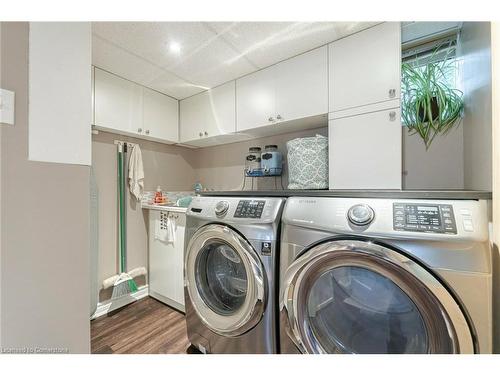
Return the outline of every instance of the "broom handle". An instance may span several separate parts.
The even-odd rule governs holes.
[[[124,237],[123,228],[124,230],[123,221],[123,183],[122,185],[123,177],[123,160],[122,145],[118,144],[117,166],[118,178],[117,184],[118,190],[118,225],[119,239],[118,243],[119,253],[119,273],[123,273],[125,269],[125,261],[124,254],[125,256],[124,245]]]
[[[123,262],[123,268],[122,272],[127,272],[127,227],[127,191],[126,184],[128,177],[128,169],[127,160],[128,144],[124,143],[123,147],[122,170],[122,189],[123,213],[122,218],[123,224],[123,256],[122,254]]]

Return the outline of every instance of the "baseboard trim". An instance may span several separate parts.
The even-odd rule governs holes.
[[[176,301],[162,295],[152,290],[149,290],[149,296],[154,298],[167,305],[185,314],[185,306],[182,304]]]
[[[118,298],[113,300],[109,300],[98,303],[97,309],[90,319],[92,320],[101,316],[103,316],[117,309],[136,301],[146,297],[149,295],[149,288],[147,284],[138,288],[138,291],[134,292],[129,295]]]

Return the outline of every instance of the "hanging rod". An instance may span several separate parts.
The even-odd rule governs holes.
[[[126,144],[128,146],[126,147],[131,147],[131,148],[137,145],[138,144],[130,142],[119,140],[114,140],[114,144],[117,145],[121,144],[122,145]]]

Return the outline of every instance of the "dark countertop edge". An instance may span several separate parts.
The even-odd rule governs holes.
[[[248,191],[205,191],[200,194],[201,196],[240,197],[290,197],[294,196],[311,197],[339,197],[362,198],[388,198],[411,199],[437,199],[460,200],[492,200],[492,193],[487,191],[455,190],[274,190]]]

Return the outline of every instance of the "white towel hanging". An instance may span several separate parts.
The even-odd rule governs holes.
[[[139,201],[140,201],[143,195],[144,189],[144,171],[142,157],[142,153],[140,149],[139,145],[135,144],[132,149],[129,160],[128,172],[129,176],[129,185],[131,194]]]
[[[166,212],[161,212],[159,218],[155,220],[154,236],[155,240],[159,240],[168,244],[171,243],[175,243],[176,239],[176,231],[177,223],[175,218],[173,214]]]
[[[168,223],[167,222],[163,216],[164,215],[160,215],[160,218],[156,219],[155,222],[155,227],[154,236],[155,240],[158,240],[164,242],[168,242],[168,231],[166,223]]]
[[[176,220],[169,214],[167,218],[167,226],[166,224],[167,230],[167,241],[165,242],[171,243],[175,243],[176,237]]]

